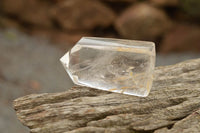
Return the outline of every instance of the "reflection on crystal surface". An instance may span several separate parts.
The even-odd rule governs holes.
[[[105,38],[83,37],[73,48],[60,59],[66,70],[72,79],[74,83],[79,85],[86,86],[98,89],[104,90],[138,96],[147,96],[151,88],[153,79],[153,73],[155,61],[155,46],[153,42],[136,41],[128,40],[115,39]]]

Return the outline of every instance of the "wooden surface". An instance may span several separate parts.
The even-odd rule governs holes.
[[[18,118],[24,125],[30,128],[31,133],[105,133],[152,133],[150,132],[159,133],[200,133],[200,59],[195,60],[191,60],[170,66],[158,67],[155,71],[153,87],[149,96],[144,98],[108,92],[85,87],[74,87],[67,91],[66,92],[56,93],[33,94],[19,98],[14,101],[14,106]]]

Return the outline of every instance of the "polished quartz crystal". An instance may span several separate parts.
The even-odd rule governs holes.
[[[153,42],[140,41],[128,40],[117,39],[105,38],[87,37],[83,37],[77,44],[60,59],[66,70],[73,81],[76,85],[86,86],[98,89],[103,90],[120,93],[144,97],[148,95],[152,86],[154,65],[155,65],[155,46]]]

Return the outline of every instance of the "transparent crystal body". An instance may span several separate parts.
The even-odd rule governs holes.
[[[155,65],[155,46],[153,42],[138,41],[106,38],[83,37],[77,44],[60,59],[66,70],[70,76],[74,83],[82,86],[86,86],[98,89],[120,93],[144,97],[148,95],[152,86],[154,65]]]

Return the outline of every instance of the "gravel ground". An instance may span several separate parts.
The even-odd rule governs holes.
[[[55,92],[64,91],[69,88],[73,85],[71,81],[64,70],[59,60],[59,59],[65,52],[59,49],[54,45],[45,40],[33,38],[21,33],[14,30],[5,30],[7,31],[0,30],[0,133],[29,133],[28,129],[23,126],[17,119],[14,111],[12,108],[12,101],[18,97],[33,93]],[[196,58],[200,57],[200,54],[195,54],[190,53],[186,54],[159,55],[157,55],[156,65],[167,65],[176,63],[187,59]]]

